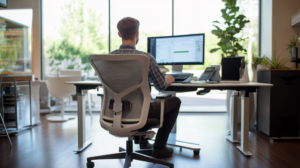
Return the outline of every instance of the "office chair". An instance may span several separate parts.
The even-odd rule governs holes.
[[[71,95],[76,93],[76,87],[65,84],[65,82],[72,81],[78,81],[80,80],[80,76],[47,76],[47,78],[46,85],[50,94],[55,97],[61,101],[61,116],[48,116],[47,119],[48,121],[59,122],[64,122],[68,120],[70,119],[66,117],[64,115],[64,97],[68,97]]]
[[[102,84],[104,93],[103,102],[100,119],[100,125],[111,134],[118,137],[128,137],[126,145],[126,152],[122,152],[100,156],[90,157],[87,158],[87,167],[90,168],[94,167],[92,160],[105,159],[125,159],[124,168],[129,168],[133,159],[165,165],[171,168],[175,167],[172,163],[166,162],[147,155],[152,155],[152,150],[141,150],[133,152],[133,141],[132,143],[133,136],[142,136],[150,139],[155,135],[155,131],[146,131],[153,127],[162,127],[163,121],[164,99],[172,95],[160,95],[156,98],[161,100],[161,115],[160,120],[156,118],[148,118],[148,115],[151,98],[148,82],[148,77],[149,59],[147,56],[139,55],[123,55],[120,54],[116,55],[90,55],[88,59],[95,70]]]
[[[86,78],[84,77],[82,77],[81,70],[67,69],[62,69],[64,70],[59,70],[59,76],[80,76],[80,79],[83,80]],[[90,92],[90,90],[86,91],[88,92],[87,97],[88,105],[89,113],[92,117],[92,108],[91,110],[92,104],[91,106],[92,102],[91,90]],[[72,99],[72,94],[70,97],[69,95],[70,104]]]
[[[1,111],[0,113],[0,117],[1,121],[0,126],[3,125],[3,127],[6,133],[6,137],[7,136],[10,143],[10,147],[12,150],[12,143],[9,135],[6,128],[3,117],[2,116]],[[2,77],[0,74],[0,90],[1,100],[2,110],[1,110],[4,115],[4,110],[3,97],[2,82]]]

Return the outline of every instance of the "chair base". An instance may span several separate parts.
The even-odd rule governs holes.
[[[152,155],[152,150],[141,150],[134,152],[132,152],[133,148],[132,144],[132,140],[128,140],[127,143],[126,148],[127,148],[126,152],[122,152],[111,154],[98,156],[92,157],[88,157],[87,160],[87,168],[94,168],[94,162],[92,162],[92,160],[107,159],[125,159],[124,168],[128,168],[131,166],[131,162],[134,160],[137,160],[149,162],[163,165],[168,166],[171,168],[174,168],[174,165],[171,163],[157,159],[151,156],[147,156],[148,154]]]
[[[72,118],[67,117],[55,116],[48,116],[47,119],[48,121],[55,122],[65,122],[71,119],[74,119]]]
[[[194,150],[193,151],[194,155],[199,155],[200,153],[200,151],[201,149],[199,144],[193,143],[182,141],[176,140],[176,142],[174,143],[167,143],[167,146],[179,147],[181,152],[183,148],[186,149]],[[155,141],[155,139],[150,139],[153,141]]]
[[[168,166],[171,168],[174,168],[174,165],[171,163],[160,160],[152,157],[135,152],[130,153],[122,152],[121,153],[117,153],[105,155],[93,157],[89,157],[87,160],[87,168],[94,168],[94,162],[92,162],[92,160],[107,159],[123,159],[125,158],[124,168],[129,168],[131,165],[131,163],[133,160],[137,160],[149,162],[163,165]]]

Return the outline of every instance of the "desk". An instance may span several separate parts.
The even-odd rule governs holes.
[[[239,82],[233,83],[222,82],[220,83],[188,83],[182,84],[178,83],[174,83],[165,90],[168,91],[173,91],[180,92],[195,91],[199,88],[208,88],[214,90],[228,90],[245,91],[245,96],[242,96],[241,107],[242,116],[241,123],[241,145],[236,147],[245,155],[248,156],[252,155],[249,149],[249,92],[255,92],[260,87],[269,87],[273,86],[272,84],[258,83],[252,83],[254,82],[246,83],[237,83]],[[85,141],[85,117],[84,119],[85,112],[85,103],[83,100],[84,95],[83,90],[94,89],[101,85],[101,82],[91,81],[75,81],[73,82],[66,82],[66,84],[72,84],[76,86],[76,90],[78,103],[78,149],[74,152],[80,152],[84,150],[88,146],[93,142],[90,141]],[[236,131],[232,131],[232,135],[238,134]]]

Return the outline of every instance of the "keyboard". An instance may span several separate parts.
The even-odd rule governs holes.
[[[175,81],[174,83],[183,83],[190,82],[190,81],[193,76],[193,74],[191,73],[172,73],[170,74],[166,74],[168,75],[172,75],[174,77]]]

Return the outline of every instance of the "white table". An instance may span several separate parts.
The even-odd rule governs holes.
[[[219,83],[183,83],[185,84],[178,83],[174,83],[169,87],[168,87],[166,91],[176,92],[180,92],[195,91],[199,88],[205,88],[215,90],[228,90],[245,91],[245,95],[241,97],[241,145],[236,147],[245,155],[248,156],[252,155],[249,149],[249,92],[255,92],[261,87],[269,87],[273,86],[272,84],[258,83],[251,82],[249,83],[242,83],[236,82],[232,83],[228,82],[221,82]],[[93,142],[90,141],[86,141],[85,136],[85,117],[84,119],[85,111],[85,103],[83,99],[84,94],[83,91],[84,90],[94,89],[101,85],[101,82],[91,81],[76,81],[72,82],[66,82],[66,84],[72,84],[76,86],[77,97],[78,103],[78,149],[74,152],[80,152],[84,150],[88,146]],[[237,142],[237,131],[236,127],[237,123],[236,118],[232,123],[232,127],[233,129],[230,137],[227,137],[228,140],[232,142]]]
[[[92,141],[88,140],[86,140],[85,127],[85,102],[84,97],[85,92],[83,92],[84,90],[95,89],[99,86],[101,86],[101,82],[93,81],[75,81],[73,82],[66,82],[66,84],[72,84],[76,86],[77,99],[78,103],[78,114],[77,112],[78,118],[78,148],[74,150],[74,152],[79,153],[81,152],[90,145],[92,144]]]

